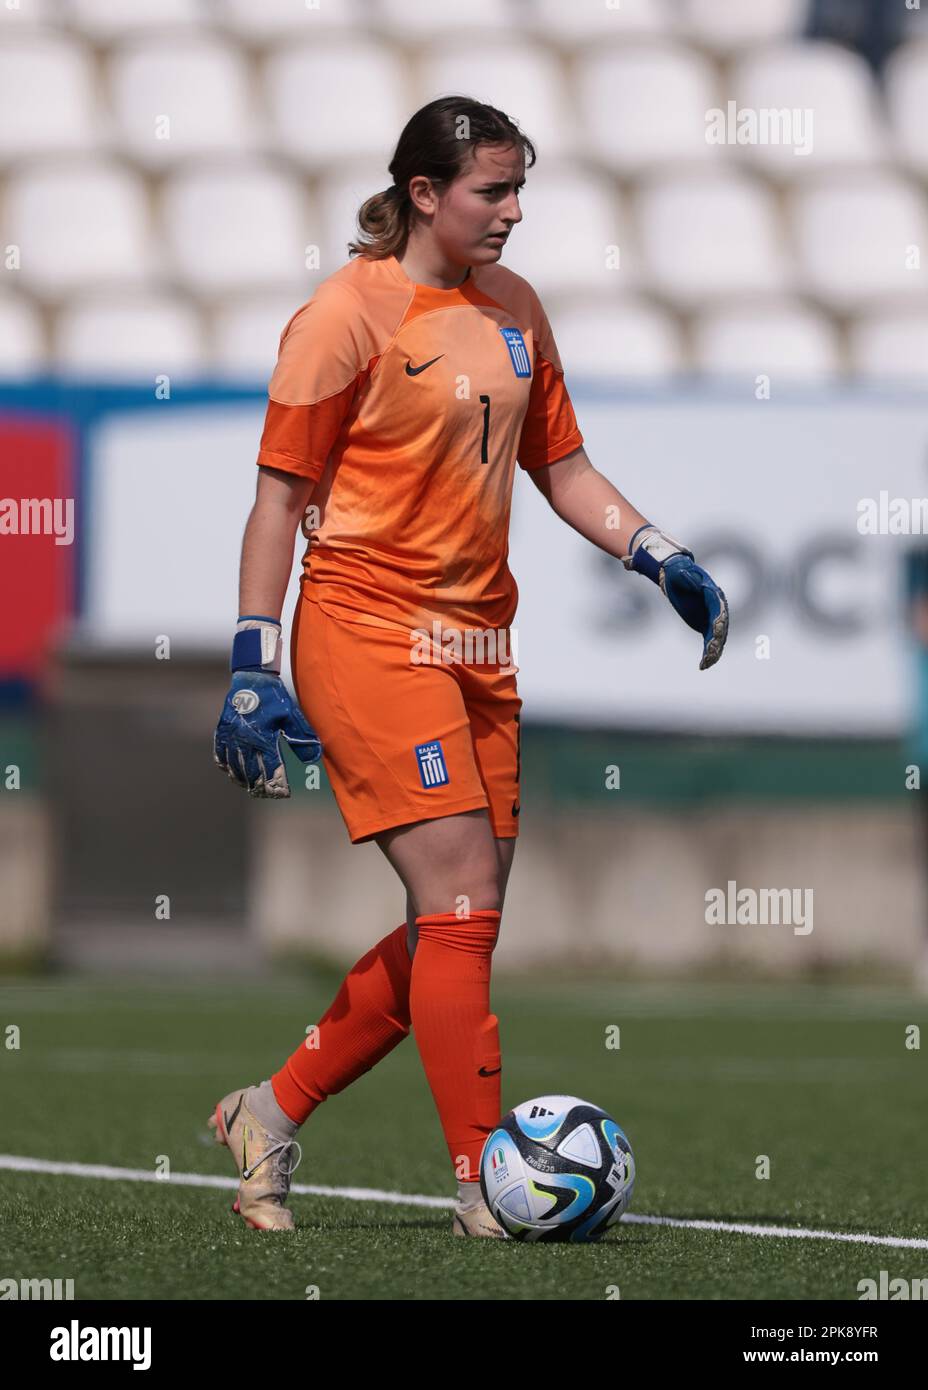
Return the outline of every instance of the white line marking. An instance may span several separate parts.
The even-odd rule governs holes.
[[[662,1224],[699,1230],[707,1230],[772,1237],[789,1237],[824,1240],[928,1250],[928,1238],[915,1238],[880,1236],[864,1233],[847,1233],[801,1228],[715,1221],[702,1219],[689,1219],[627,1214],[620,1219],[620,1223]]]
[[[125,1168],[106,1165],[56,1161],[0,1154],[0,1170],[43,1173],[117,1181],[144,1182],[237,1190],[239,1181],[233,1177],[178,1172],[172,1173],[169,1178],[159,1177],[153,1170]],[[360,1201],[376,1201],[393,1204],[452,1209],[457,1199],[385,1192],[380,1190],[355,1187],[338,1187],[293,1183],[290,1190],[293,1194],[331,1196]]]
[[[928,1238],[880,1236],[867,1233],[850,1233],[778,1226],[633,1214],[626,1213],[617,1225],[633,1224],[666,1225],[680,1228],[772,1237],[816,1239],[913,1249],[928,1250]],[[159,1177],[154,1171],[93,1164],[56,1161],[0,1154],[0,1170],[43,1173],[117,1181],[133,1181],[235,1190],[239,1184],[235,1178],[191,1173],[172,1173],[170,1178]],[[295,1195],[320,1195],[359,1201],[374,1201],[388,1204],[452,1210],[457,1199],[415,1194],[407,1194],[357,1187],[337,1187],[293,1183],[290,1190]]]

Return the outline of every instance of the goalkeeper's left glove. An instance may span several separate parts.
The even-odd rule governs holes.
[[[647,524],[639,528],[631,538],[628,555],[621,557],[625,568],[646,575],[657,583],[675,610],[687,624],[702,635],[704,644],[699,670],[705,670],[715,664],[721,656],[727,637],[729,618],[728,604],[723,592],[707,572],[696,564],[693,553],[653,525]]]
[[[232,680],[214,736],[214,762],[254,797],[289,798],[291,794],[286,771],[279,749],[280,736],[304,763],[316,763],[322,755],[322,744],[280,677],[281,624],[275,619],[247,615],[239,619],[234,639],[231,662]]]

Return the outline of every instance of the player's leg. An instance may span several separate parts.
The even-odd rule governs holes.
[[[500,1052],[498,1020],[490,1010],[491,957],[498,936],[502,899],[498,850],[486,810],[390,829],[376,840],[406,886],[418,938],[413,959],[409,1003],[413,1030],[460,1190],[454,1232],[464,1234],[461,1215],[475,1228],[465,1233],[500,1236],[504,1234],[483,1207],[479,1191],[479,1159],[485,1140],[500,1116]],[[511,848],[504,856],[511,863]]]
[[[501,913],[511,869],[519,827],[521,759],[521,700],[518,695],[514,671],[496,665],[459,667],[456,672],[469,722],[473,757],[487,801],[490,822],[494,836],[497,865],[497,888]],[[414,954],[417,935],[414,922],[419,910],[411,894],[407,893],[407,919],[410,955]]]
[[[293,1216],[285,1204],[291,1176],[302,1156],[294,1136],[313,1110],[331,1095],[337,1094],[370,1069],[408,1035],[410,1027],[409,999],[411,966],[407,945],[407,923],[403,921],[365,953],[348,972],[330,1006],[274,1074],[259,1084],[233,1090],[218,1103],[208,1123],[218,1141],[230,1147],[242,1179],[234,1208],[251,1225],[262,1229],[294,1230]]]
[[[407,922],[402,923],[362,957],[347,974],[333,1002],[300,1046],[268,1081],[224,1096],[210,1121],[218,1139],[228,1145],[237,1158],[246,1145],[252,1167],[266,1160],[261,1174],[243,1183],[236,1207],[250,1224],[271,1229],[293,1229],[292,1215],[284,1205],[293,1166],[288,1143],[315,1107],[350,1084],[388,1054],[410,1031],[412,962],[408,947]],[[444,900],[445,887],[453,881],[482,901],[501,901],[496,844],[488,834],[485,810],[386,831],[386,837],[397,843],[396,859],[401,878],[408,871],[407,913],[414,884],[418,885],[419,901],[430,905]],[[418,872],[417,855],[432,864],[429,875]],[[511,862],[511,849],[503,855]]]
[[[475,763],[468,721],[455,679],[446,672],[408,668],[408,647],[395,634],[336,623],[308,604],[299,606],[291,646],[298,697],[327,749],[326,767],[353,842],[374,837],[365,824],[375,812],[383,824],[404,819],[403,811],[427,810],[433,817],[436,804],[473,805],[486,800]],[[318,1025],[269,1081],[225,1097],[215,1113],[254,1126],[250,1133],[269,1150],[292,1136],[314,1107],[368,1070],[409,1033],[411,964],[407,922],[403,922],[356,963]],[[443,736],[428,745],[454,774],[443,783],[430,776],[425,795],[426,780],[411,754],[418,751],[422,725]],[[409,724],[416,702],[427,696],[428,718]],[[507,876],[514,841],[501,853]],[[373,706],[365,709],[359,693],[372,692]],[[281,1202],[277,1179],[268,1200]]]
[[[501,914],[504,906],[505,896],[512,865],[516,843],[516,837],[495,837],[497,864],[497,883]],[[418,933],[415,925],[418,910],[411,896],[407,890],[406,922],[408,951],[411,959],[414,955]]]
[[[456,677],[447,668],[413,665],[408,632],[339,621],[305,601],[299,614],[292,646],[292,664],[301,706],[324,744],[326,769],[353,843],[398,831],[390,828],[443,819],[442,810],[452,813],[487,802],[474,760],[469,720]],[[318,1025],[315,1048],[298,1047],[272,1079],[273,1098],[294,1124],[301,1124],[323,1099],[344,1089],[396,1046],[411,1030],[408,1005],[411,965],[405,921],[368,952],[350,971],[337,996]]]
[[[462,920],[462,911],[481,904],[463,885],[464,871],[473,869],[473,856],[452,859],[450,877],[447,862],[436,857],[427,839],[421,863],[416,858],[419,834],[402,836],[383,836],[383,848],[393,847],[396,866],[408,888],[407,916],[414,959],[410,1010],[414,1031],[458,1178],[459,1198],[452,1230],[458,1235],[500,1236],[504,1234],[481,1200],[476,1162],[487,1132],[500,1119],[500,1064],[498,1022],[489,1009],[489,971],[495,936],[474,937],[475,922]],[[496,892],[493,899],[498,930],[519,827],[520,795],[520,702],[513,670],[474,665],[456,671],[468,714],[474,760],[486,795],[496,873]],[[447,1031],[443,1018],[442,985],[437,989],[432,1026],[425,1020],[419,1002],[443,949],[445,972],[470,968],[484,975],[475,989],[473,978],[468,987],[473,997],[468,1008],[469,1040],[463,1040],[451,1062],[450,1074],[441,1079],[441,1069],[449,1060],[441,1045]],[[431,925],[424,925],[425,903],[417,900],[415,885],[421,879],[441,904],[454,907],[454,913],[436,913]],[[417,967],[422,947],[415,940],[423,928],[427,934],[427,969]],[[495,1056],[472,1061],[471,1052],[491,1050]],[[460,1011],[461,987],[453,981],[451,992]]]
[[[435,720],[429,730],[450,735],[447,752],[464,752],[469,763],[450,787],[436,787],[432,793],[473,806],[484,799],[472,762],[466,718],[455,681],[447,675],[410,672],[408,639],[385,631],[334,622],[309,601],[297,603],[291,642],[291,662],[299,703],[324,742],[326,769],[353,842],[369,837],[369,821],[380,816],[380,825],[415,819],[422,811],[389,766],[397,748],[402,752],[403,772],[419,779],[414,744],[402,722],[414,705],[413,696],[428,683]],[[292,1213],[285,1207],[296,1131],[318,1105],[365,1073],[408,1035],[411,961],[407,946],[407,924],[405,920],[383,937],[351,968],[324,1016],[271,1077],[258,1085],[233,1090],[218,1103],[209,1121],[218,1141],[229,1146],[242,1177],[236,1209],[250,1223],[270,1229],[293,1229]]]

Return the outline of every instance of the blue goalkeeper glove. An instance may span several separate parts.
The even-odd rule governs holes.
[[[699,666],[700,670],[708,669],[719,660],[726,642],[729,622],[728,603],[723,592],[707,572],[695,562],[693,554],[655,526],[643,525],[631,537],[628,555],[621,557],[625,568],[646,575],[657,583],[675,610],[689,626],[700,633],[703,638],[703,653]]]
[[[322,744],[279,676],[281,625],[277,620],[249,615],[238,620],[231,657],[232,680],[214,736],[214,762],[254,797],[289,798],[291,793],[278,742],[280,735],[303,763],[316,763],[322,756]]]

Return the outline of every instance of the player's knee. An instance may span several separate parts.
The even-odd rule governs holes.
[[[476,911],[502,911],[502,890],[499,866],[495,850],[491,845],[491,852],[449,856],[446,863],[431,862],[427,875],[415,883],[414,893],[407,892],[407,943],[410,955],[414,955],[418,938],[415,922],[417,917],[453,914],[463,920]]]
[[[500,910],[501,898],[498,862],[494,848],[491,844],[488,851],[481,850],[449,857],[444,863],[432,861],[425,882],[416,886],[415,899],[419,915],[426,915],[454,913],[462,917],[479,910]]]
[[[501,912],[502,896],[496,881],[488,881],[484,887],[476,886],[473,892],[444,893],[440,891],[423,895],[418,917],[453,914],[465,921],[472,912],[483,911]],[[407,923],[407,948],[410,959],[414,958],[419,936],[416,918],[408,918]],[[498,940],[498,926],[492,949],[494,950]]]
[[[500,911],[501,897],[497,880],[492,877],[463,886],[457,885],[445,889],[437,888],[424,895],[419,912],[420,916],[454,913],[462,919],[477,911]]]

